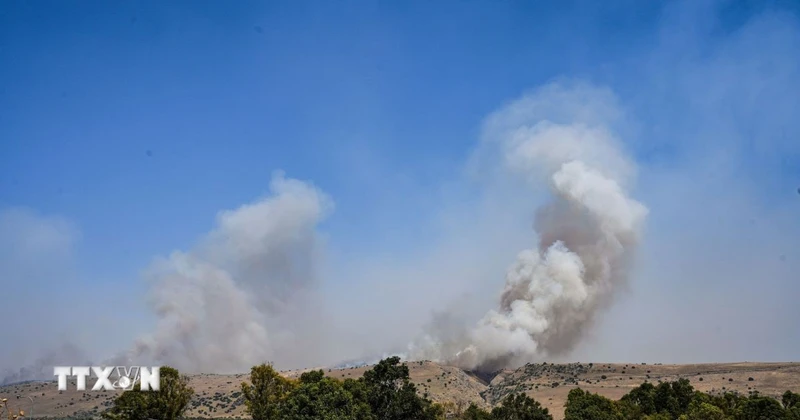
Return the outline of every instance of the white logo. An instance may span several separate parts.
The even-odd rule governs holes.
[[[154,367],[150,368],[137,366],[83,367],[56,366],[53,375],[58,377],[58,390],[62,391],[67,390],[67,377],[76,377],[76,390],[81,391],[86,391],[86,377],[92,377],[97,378],[91,391],[133,390],[136,382],[140,383],[142,391],[150,390],[155,391],[160,391],[160,367]]]

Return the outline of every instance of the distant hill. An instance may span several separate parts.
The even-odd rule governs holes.
[[[491,407],[512,392],[525,392],[550,410],[556,419],[563,418],[563,407],[568,391],[577,387],[612,398],[617,399],[646,380],[654,383],[686,377],[696,389],[706,392],[736,391],[743,394],[756,391],[764,395],[778,397],[786,390],[800,392],[800,363],[742,363],[675,365],[584,363],[560,364],[530,364],[513,370],[508,369],[488,374],[477,375],[454,367],[424,361],[420,362],[408,362],[411,378],[418,386],[419,392],[438,402],[467,406],[471,401],[483,407]],[[0,387],[0,398],[7,398],[14,409],[23,409],[31,414],[30,396],[34,401],[32,413],[34,417],[90,416],[98,414],[109,406],[116,392],[82,392],[71,390],[58,392],[55,382],[31,381]],[[197,393],[190,406],[188,417],[246,417],[240,391],[240,382],[249,380],[249,373],[231,375],[199,374],[190,376],[190,383]],[[326,375],[337,378],[359,378],[370,366],[351,366],[351,367],[323,369]],[[303,370],[282,372],[286,377],[298,377]]]

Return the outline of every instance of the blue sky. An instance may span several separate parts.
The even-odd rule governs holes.
[[[446,177],[468,154],[481,118],[502,102],[561,73],[584,75],[605,62],[609,53],[624,57],[629,44],[647,44],[657,10],[634,11],[624,6],[622,19],[599,19],[587,10],[574,22],[572,13],[543,7],[528,10],[479,4],[426,6],[427,2],[400,4],[384,3],[285,3],[269,8],[260,2],[197,2],[155,6],[152,2],[124,8],[104,2],[84,2],[79,5],[22,3],[5,6],[3,30],[5,63],[3,103],[8,151],[3,166],[12,176],[4,184],[3,204],[29,206],[46,213],[57,212],[79,222],[90,247],[94,236],[100,246],[86,250],[117,267],[119,253],[128,251],[136,261],[191,240],[208,225],[209,215],[263,194],[269,174],[278,167],[297,177],[313,180],[336,197],[342,206],[382,205],[362,192],[363,181],[353,177],[349,168],[365,157],[387,177],[397,173],[411,178]],[[358,217],[362,230],[371,231],[362,218],[342,209],[342,217]],[[126,214],[125,233],[119,232],[117,215]],[[599,15],[617,16],[616,9]]]
[[[604,2],[358,1],[328,2],[188,2],[19,1],[0,4],[0,211],[23,211],[32,226],[6,238],[26,237],[24,230],[44,222],[66,237],[57,267],[69,276],[30,270],[13,241],[5,243],[7,274],[0,281],[5,291],[26,296],[100,291],[141,296],[148,289],[139,276],[154,257],[189,248],[212,228],[217,211],[232,209],[267,194],[272,173],[281,169],[290,177],[311,181],[335,199],[336,211],[320,227],[333,245],[334,265],[393,256],[407,263],[442,241],[436,225],[453,208],[473,206],[482,192],[464,179],[465,166],[478,141],[482,121],[488,114],[525,92],[559,78],[575,78],[611,88],[629,111],[627,145],[643,169],[639,194],[655,203],[675,200],[647,190],[651,187],[710,200],[710,204],[747,203],[742,218],[787,222],[774,232],[784,246],[797,245],[800,168],[800,126],[798,122],[800,5],[790,1]],[[665,245],[682,222],[680,209],[655,218],[653,230]],[[138,329],[148,329],[142,297],[125,306]],[[790,345],[800,343],[796,334],[773,353],[756,353],[753,358],[788,357]],[[342,275],[326,282],[327,293],[348,290]],[[737,249],[719,260],[753,252]],[[701,227],[717,217],[691,219]],[[719,162],[724,169],[709,169],[708,161]],[[514,254],[491,264],[506,265]],[[647,290],[665,291],[663,282]]]

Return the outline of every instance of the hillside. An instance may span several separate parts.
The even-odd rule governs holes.
[[[667,365],[584,363],[562,364],[530,364],[515,370],[505,370],[480,378],[457,368],[425,361],[408,363],[412,380],[417,384],[420,392],[439,402],[465,406],[472,402],[485,407],[495,404],[510,392],[523,391],[550,409],[556,419],[563,418],[563,407],[568,391],[578,386],[586,390],[616,399],[646,380],[651,382],[668,381],[686,377],[696,389],[707,392],[736,391],[745,394],[756,391],[762,394],[776,397],[787,390],[800,391],[800,363],[750,363]],[[82,392],[71,390],[59,392],[54,381],[19,384],[0,388],[0,398],[8,398],[11,406],[31,412],[30,396],[34,400],[33,417],[87,415],[99,413],[107,407],[117,392]],[[190,376],[190,383],[197,393],[187,414],[190,417],[246,417],[239,391],[239,384],[250,379],[248,374],[224,375],[198,374]],[[368,367],[338,369],[323,369],[327,375],[337,378],[358,378]],[[282,372],[288,377],[298,377],[301,371]]]

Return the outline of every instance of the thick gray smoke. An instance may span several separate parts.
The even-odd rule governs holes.
[[[156,330],[151,336],[140,338],[131,352],[123,357],[139,363],[143,360],[164,363],[189,372],[242,372],[255,364],[288,354],[280,346],[298,345],[299,338],[293,335],[297,330],[285,318],[297,319],[291,314],[292,307],[304,305],[305,294],[315,282],[319,243],[316,226],[333,209],[331,200],[312,185],[277,174],[272,178],[270,196],[235,210],[222,212],[218,215],[217,226],[193,249],[187,252],[176,251],[167,258],[156,262],[146,275],[152,286],[151,305],[158,318]],[[292,361],[278,360],[286,364]]]
[[[537,210],[534,226],[539,239],[537,248],[521,251],[508,273],[498,309],[487,313],[475,327],[461,334],[451,332],[445,337],[430,334],[411,354],[418,358],[432,358],[451,362],[468,369],[492,370],[548,356],[564,354],[575,347],[599,310],[609,303],[616,289],[626,283],[631,257],[639,240],[640,230],[648,211],[643,205],[629,197],[626,189],[630,185],[636,169],[622,152],[617,139],[604,120],[617,116],[612,97],[590,87],[553,85],[512,104],[492,117],[487,124],[487,139],[499,146],[505,166],[537,186],[545,183],[552,195],[547,204]],[[606,98],[602,103],[584,103],[579,98]]]

